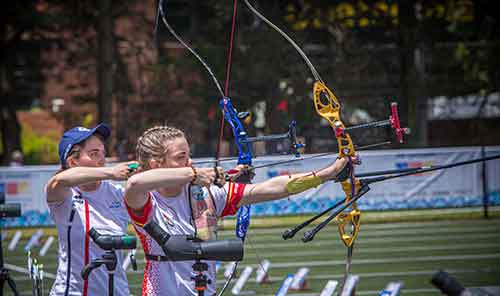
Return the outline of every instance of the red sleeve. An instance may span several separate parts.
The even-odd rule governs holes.
[[[126,202],[125,203],[128,213],[131,218],[133,222],[141,227],[143,227],[147,222],[152,210],[152,204],[150,195],[148,192],[148,197],[146,202],[142,209],[134,209],[130,208]],[[140,215],[134,214],[138,212],[142,212]]]
[[[238,204],[240,201],[242,199],[245,187],[245,184],[240,183],[236,183],[230,182],[229,185],[229,189],[226,198],[226,202],[221,217],[229,216],[231,215],[235,215],[238,209]]]

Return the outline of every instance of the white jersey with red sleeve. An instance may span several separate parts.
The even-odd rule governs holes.
[[[129,213],[146,255],[150,255],[146,259],[142,289],[142,295],[155,296],[170,296],[199,295],[194,288],[194,282],[191,277],[195,275],[192,266],[196,261],[170,261],[160,260],[161,257],[165,258],[165,254],[162,249],[142,227],[148,222],[153,220],[164,230],[171,235],[193,235],[204,230],[216,229],[217,223],[217,218],[235,214],[237,210],[237,205],[242,198],[245,184],[230,183],[222,188],[211,186],[208,193],[208,188],[203,188],[203,194],[197,195],[194,199],[190,197],[190,185],[185,185],[179,195],[166,197],[155,191],[149,192],[147,201],[140,216],[129,208]],[[216,291],[215,261],[203,261],[208,264],[208,270],[204,274],[212,281],[207,287],[204,295],[214,295]]]
[[[77,187],[71,188],[71,194],[64,201],[48,203],[49,212],[57,227],[59,248],[58,253],[58,265],[55,281],[50,292],[50,296],[62,296],[71,295],[75,296],[108,295],[108,273],[106,267],[102,265],[91,272],[87,280],[82,279],[81,272],[84,266],[94,259],[99,258],[104,254],[104,250],[98,247],[89,236],[88,231],[93,227],[101,234],[112,234],[117,235],[126,234],[129,220],[123,197],[124,191],[122,186],[106,181],[102,181],[96,191],[89,192],[85,191],[80,191]],[[122,251],[116,251],[118,262],[114,275],[114,295],[129,295],[128,284],[126,274],[122,268],[123,256]]]

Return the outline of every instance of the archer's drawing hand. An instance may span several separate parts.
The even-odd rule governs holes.
[[[135,174],[135,169],[133,169],[139,165],[136,161],[130,161],[132,162],[127,162],[118,164],[112,167],[110,167],[111,173],[111,178],[112,180],[121,181],[127,180],[134,172]]]
[[[225,175],[224,171],[222,167],[217,167],[213,168],[198,168],[196,169],[197,175],[193,183],[200,186],[205,187],[212,185],[210,184],[215,184],[219,186],[223,186],[225,183]]]

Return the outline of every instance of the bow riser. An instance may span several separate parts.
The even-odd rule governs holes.
[[[358,235],[360,227],[360,221],[361,213],[355,205],[357,203],[353,203],[352,206],[353,210],[348,213],[341,213],[337,218],[338,228],[341,239],[346,246],[347,247],[351,247],[356,239]],[[346,231],[346,226],[352,228]]]
[[[341,119],[340,110],[341,112],[341,105],[337,98],[329,88],[323,82],[315,81],[313,88],[313,96],[316,112],[327,121],[334,131],[338,146],[339,157],[355,157],[355,151],[354,144],[350,135],[346,132],[346,128]],[[340,215],[338,219],[339,224],[338,227],[340,233],[340,237],[346,246],[350,247],[354,242],[359,232],[360,224],[360,212],[357,208],[356,203],[352,203],[352,209],[349,213]],[[352,175],[348,180],[341,182],[342,188],[346,197],[345,203],[349,203],[354,195],[358,192],[360,185],[359,180]],[[348,223],[354,226],[350,232],[345,231],[345,227]]]

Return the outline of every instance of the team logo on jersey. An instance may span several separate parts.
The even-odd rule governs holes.
[[[110,209],[119,208],[121,207],[121,203],[118,201],[113,201],[109,206]]]
[[[199,201],[203,200],[207,197],[208,193],[207,189],[200,186],[192,186],[191,189],[191,193],[194,198],[194,199]]]

